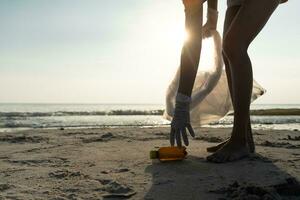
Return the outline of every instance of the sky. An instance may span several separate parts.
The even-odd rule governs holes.
[[[184,10],[181,0],[120,0],[116,1],[98,0],[0,0],[0,103],[115,103],[164,104],[166,90],[179,65],[180,52],[184,36]],[[300,1],[291,0],[287,3],[279,6],[264,29],[250,46],[249,53],[252,61],[255,80],[266,89],[267,93],[255,102],[265,104],[295,104],[300,103],[300,57],[299,53],[300,41],[300,28],[298,20],[300,19]],[[218,30],[222,33],[226,4],[224,0],[219,2],[219,13]]]

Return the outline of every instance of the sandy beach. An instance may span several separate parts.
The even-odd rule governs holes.
[[[205,158],[208,154],[205,148],[227,139],[230,129],[195,128],[197,136],[191,143],[187,150],[189,154],[186,160],[180,162],[162,163],[149,159],[149,151],[156,147],[168,145],[168,128],[144,128],[128,127],[126,128],[70,129],[61,130],[55,129],[39,129],[5,133],[1,133],[0,138],[0,199],[145,199],[149,200],[154,199],[250,199],[300,199],[300,193],[298,180],[300,179],[300,140],[298,131],[254,131],[254,135],[257,146],[257,153],[241,161],[223,164],[208,163]]]

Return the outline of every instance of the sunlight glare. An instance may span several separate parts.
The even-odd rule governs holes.
[[[180,26],[177,26],[173,28],[172,35],[172,41],[181,47],[184,43],[184,42],[188,40],[188,33],[185,29]]]
[[[202,47],[200,61],[199,67],[199,71],[213,71],[215,66],[214,63],[214,58],[215,60],[214,53],[215,52],[213,39],[214,38],[210,37],[202,40]]]

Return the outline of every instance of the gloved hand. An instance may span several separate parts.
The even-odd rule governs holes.
[[[208,8],[207,13],[207,21],[203,27],[202,32],[203,38],[206,38],[211,36],[212,34],[212,30],[216,30],[218,17],[218,11],[210,8]]]
[[[186,128],[189,130],[191,136],[195,138],[195,134],[192,127],[191,128],[190,120],[189,107],[191,100],[191,98],[183,94],[179,93],[178,93],[176,97],[175,109],[173,118],[171,124],[170,140],[171,146],[174,146],[176,140],[178,148],[182,146],[181,138],[182,136],[185,145],[188,146],[189,144]]]

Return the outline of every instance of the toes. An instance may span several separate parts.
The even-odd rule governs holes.
[[[227,153],[223,153],[219,151],[217,151],[217,152],[207,157],[207,160],[211,162],[218,163],[223,163],[228,162],[230,158],[230,154]]]
[[[221,159],[222,156],[217,153],[215,153],[207,157],[207,161],[208,161],[216,163],[220,163],[221,161],[220,157]]]
[[[228,161],[234,161],[238,159],[238,157],[237,156],[233,154],[234,155],[229,156]]]
[[[224,144],[220,144],[215,146],[209,147],[207,148],[207,152],[215,152],[221,148]]]
[[[215,146],[208,147],[206,150],[208,151],[206,152],[216,152],[217,151],[225,145],[229,140],[228,138],[227,140]]]
[[[224,157],[220,158],[220,163],[228,162],[229,160],[230,155],[226,154],[224,155],[222,156]]]
[[[219,153],[221,154],[216,154],[215,159],[214,157],[214,162],[218,163],[222,163],[225,162],[226,157],[225,159],[226,155]]]
[[[237,155],[233,154],[229,156],[228,161],[235,161],[240,159],[243,158]]]
[[[215,152],[220,148],[218,144],[217,146],[213,146],[209,147],[206,149],[208,153],[209,152]]]
[[[247,153],[235,153],[231,155],[230,155],[228,159],[228,161],[234,161],[242,159],[249,156],[249,154]]]
[[[208,159],[206,160],[212,162],[213,160],[214,154],[213,154],[209,156],[208,155],[206,159]]]
[[[207,157],[207,161],[213,162],[216,163],[222,163],[226,162],[239,160],[246,157],[250,155],[247,147],[235,148],[231,146],[231,147],[227,145],[227,146],[221,148],[211,155]],[[207,149],[211,149],[213,148],[209,148]]]

